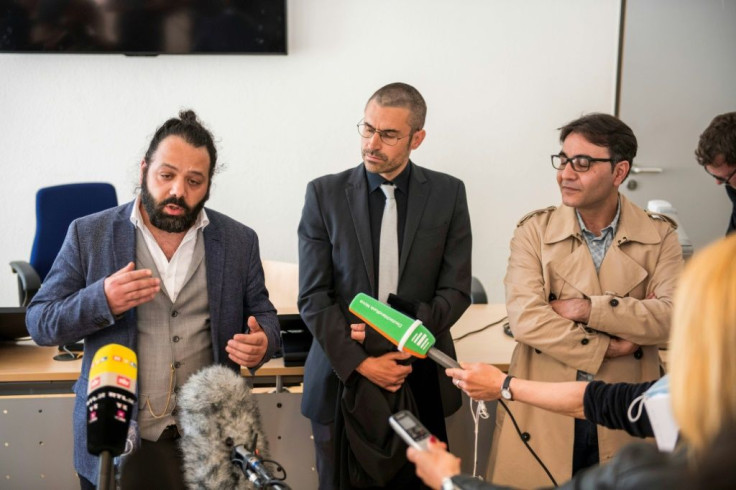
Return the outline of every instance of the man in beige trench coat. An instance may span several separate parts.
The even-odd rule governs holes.
[[[668,341],[672,297],[683,260],[673,221],[644,211],[617,192],[631,167],[638,146],[631,128],[607,114],[590,114],[561,127],[562,150],[551,158],[562,196],[562,205],[528,213],[518,224],[513,237],[505,282],[507,307],[511,329],[517,342],[508,374],[531,380],[548,381],[602,380],[609,382],[643,382],[661,376],[658,347]],[[632,440],[622,431],[612,431],[583,420],[577,420],[511,401],[507,403],[529,443],[559,483],[568,480],[576,471],[600,462],[606,463],[620,447]],[[525,487],[549,486],[551,482],[523,444],[504,411],[499,408],[487,478],[494,483]],[[513,399],[513,377],[507,383]]]

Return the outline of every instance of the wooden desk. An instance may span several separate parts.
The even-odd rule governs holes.
[[[81,358],[73,361],[57,361],[52,358],[61,353],[57,347],[40,347],[31,340],[24,340],[16,342],[0,342],[0,382],[37,382],[60,381],[76,381],[81,369]]]
[[[480,362],[493,364],[503,371],[507,371],[516,342],[513,338],[503,333],[506,314],[505,304],[479,304],[471,305],[451,329],[452,336],[455,341],[455,346],[458,360],[466,362]],[[495,325],[483,329],[490,324]]]
[[[73,381],[77,379],[81,368],[81,360],[71,361],[56,361],[52,358],[60,353],[56,347],[42,347],[29,340],[14,342],[0,342],[0,382],[20,382]],[[462,361],[491,363],[502,369],[507,369],[516,342],[503,333],[502,322],[496,325],[456,341],[457,358]],[[454,340],[506,317],[505,306],[497,303],[487,305],[471,305],[465,313],[451,329]],[[301,376],[305,373],[303,366],[285,367],[281,358],[269,360],[257,371],[255,376]],[[296,307],[292,308],[279,308],[279,313],[296,313]],[[243,369],[242,374],[247,377],[252,377],[248,369]]]

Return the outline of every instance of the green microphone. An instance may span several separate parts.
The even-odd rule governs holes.
[[[433,334],[417,319],[413,319],[393,308],[364,293],[358,293],[349,305],[349,310],[393,344],[397,346],[397,350],[408,353],[415,357],[424,358],[428,357],[446,368],[461,368],[457,361],[433,346],[436,340]]]

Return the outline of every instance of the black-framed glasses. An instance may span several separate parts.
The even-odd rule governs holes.
[[[564,169],[567,164],[570,163],[574,171],[579,172],[583,172],[588,171],[592,163],[601,162],[605,162],[614,163],[613,159],[594,158],[587,155],[577,155],[570,157],[563,154],[559,154],[555,155],[551,155],[551,162],[554,169],[559,170]]]
[[[374,134],[378,134],[382,142],[387,145],[392,146],[396,145],[400,140],[411,136],[411,134],[404,136],[399,136],[395,130],[379,130],[361,120],[357,125],[358,133],[364,138],[372,138]]]
[[[730,182],[732,178],[736,175],[736,169],[727,176],[729,177],[721,177],[714,174],[709,171],[708,170],[705,166],[703,166],[704,170],[719,183],[723,184],[732,185],[728,182]]]

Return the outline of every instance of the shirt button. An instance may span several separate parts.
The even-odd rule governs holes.
[[[643,351],[641,347],[635,351],[634,356],[637,360],[642,358],[643,356]]]
[[[585,338],[584,337],[581,341],[582,346],[583,345],[587,345],[589,343],[589,339]]]
[[[178,336],[174,336],[172,339],[175,343],[180,341],[180,337]]]
[[[181,363],[177,361],[177,362],[174,363],[174,368],[178,369],[179,367],[180,369]]]
[[[179,312],[175,310],[171,313],[172,318],[173,317],[177,317],[179,314]]]
[[[619,302],[618,300],[614,298],[615,299],[611,299],[609,303],[612,307],[614,307],[618,306]]]

